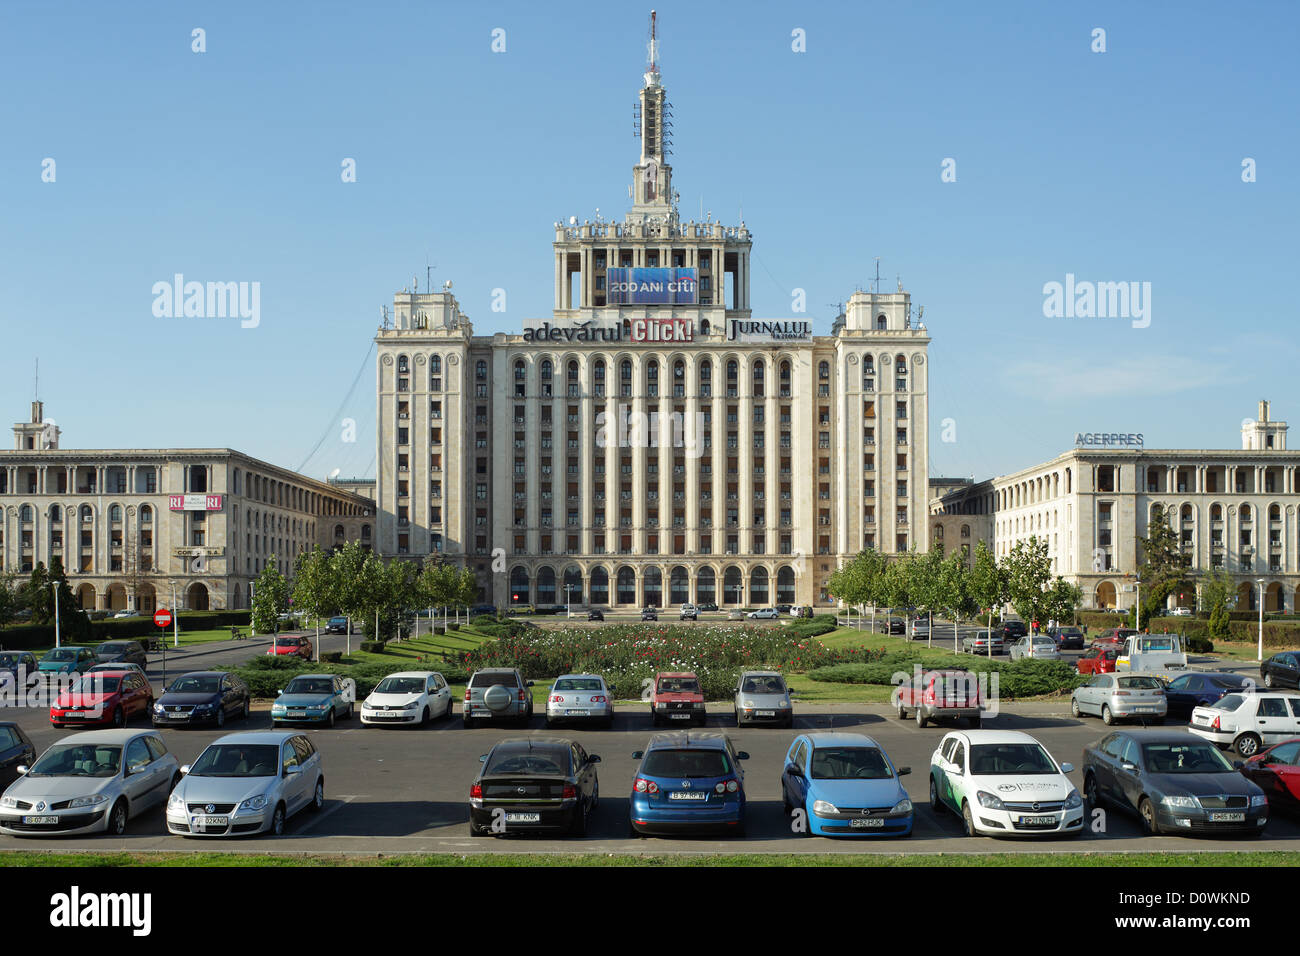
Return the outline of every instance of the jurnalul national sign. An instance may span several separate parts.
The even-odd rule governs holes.
[[[606,269],[607,295],[607,305],[668,304],[696,304],[698,289],[697,269],[693,268],[634,268],[619,267]]]
[[[731,319],[728,324],[727,340],[750,343],[796,341],[810,341],[812,337],[812,323],[808,321],[778,320],[741,320]]]

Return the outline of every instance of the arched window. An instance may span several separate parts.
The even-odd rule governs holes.
[[[755,397],[763,397],[764,393],[764,364],[761,360],[754,363],[752,374],[752,395]]]
[[[1269,514],[1269,521],[1276,521],[1280,520],[1280,507],[1276,504],[1270,505]]]
[[[883,314],[878,314],[876,321],[876,330],[883,330],[887,329],[887,317]]]
[[[756,606],[766,606],[769,602],[769,576],[766,568],[758,567],[751,572],[750,581],[750,591],[747,602]]]
[[[709,567],[700,568],[697,581],[697,598],[700,604],[711,604],[716,603],[716,578],[714,570]]]
[[[818,376],[819,380],[825,380],[829,379],[829,371],[830,367],[828,362],[823,360],[824,361],[819,362],[818,369]]]
[[[487,376],[487,362],[484,360],[478,360],[476,363],[476,380],[486,380]]]
[[[541,362],[540,369],[540,377],[542,381],[551,381],[553,376],[553,367],[551,362],[549,359],[545,359]]]
[[[29,505],[23,505],[20,510],[20,521],[25,523],[33,521],[33,508]]]
[[[710,360],[705,359],[700,364],[698,371],[698,380],[699,394],[703,397],[711,397],[711,375],[712,369]]]
[[[686,568],[682,566],[674,566],[670,573],[669,596],[669,605],[679,605],[689,602],[689,576]]]
[[[556,578],[554,570],[547,565],[539,569],[537,577],[537,605],[554,605],[556,601]]]
[[[584,600],[583,578],[581,569],[575,565],[571,565],[564,570],[562,578],[562,586],[560,598],[565,604],[581,604]]]
[[[783,604],[793,604],[795,600],[795,575],[793,569],[787,565],[778,569],[777,574],[776,603]]]
[[[792,375],[790,362],[786,361],[782,361],[779,368],[779,393],[780,397],[791,397],[791,381]]]
[[[521,360],[515,362],[514,367],[514,379],[518,382],[523,382],[526,378],[526,368],[525,363]]]
[[[593,605],[609,604],[609,578],[608,571],[603,567],[598,567],[591,570],[590,581],[590,589],[589,602]]]
[[[509,599],[511,605],[522,605],[530,603],[530,583],[528,571],[524,566],[517,566],[511,570],[510,579],[510,592]]]
[[[658,388],[658,374],[659,366],[656,360],[651,359],[646,366],[646,381],[647,395],[650,397],[657,397],[659,393]]]
[[[685,364],[682,360],[678,360],[674,363],[673,370],[673,398],[680,398],[685,396]]]
[[[111,523],[120,523],[122,520],[122,509],[120,505],[114,504],[110,506],[109,515],[109,519]]]
[[[84,523],[92,522],[93,514],[91,507],[87,505],[82,505],[79,510],[79,516],[81,521]]]
[[[409,363],[407,355],[399,355],[397,359],[397,371],[402,374],[405,374],[409,372]]]
[[[655,566],[648,566],[643,573],[643,581],[644,601],[647,606],[659,607],[663,605],[662,580],[662,574],[659,568]]]
[[[442,371],[442,362],[441,358],[437,353],[430,356],[430,370],[432,375],[440,375]]]
[[[723,592],[723,604],[737,604],[741,603],[742,574],[740,568],[732,566],[726,569],[724,573]]]
[[[1243,522],[1247,522],[1252,520],[1252,515],[1251,506],[1248,504],[1243,504],[1240,509],[1240,520]]]
[[[634,570],[628,566],[619,567],[616,579],[616,604],[636,604],[636,583]]]

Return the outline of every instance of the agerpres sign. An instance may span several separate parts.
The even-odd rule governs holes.
[[[810,341],[812,337],[812,323],[807,321],[738,320],[734,319],[728,322],[728,341],[751,342],[796,341]]]
[[[169,510],[174,511],[221,511],[223,495],[218,495],[186,494],[188,495],[169,495]]]
[[[606,270],[607,292],[608,305],[666,304],[696,304],[698,287],[697,272],[696,268],[638,268],[612,267]]]
[[[1074,443],[1076,447],[1144,447],[1144,438],[1142,434],[1122,433],[1076,433]]]

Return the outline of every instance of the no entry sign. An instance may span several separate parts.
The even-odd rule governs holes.
[[[160,609],[155,612],[153,619],[155,624],[160,628],[165,628],[171,625],[172,619],[172,615],[170,611],[166,609]]]

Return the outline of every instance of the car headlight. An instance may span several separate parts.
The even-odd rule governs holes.
[[[1161,801],[1165,806],[1174,808],[1185,809],[1195,809],[1198,805],[1196,800],[1192,797],[1188,796],[1164,796]]]
[[[789,708],[791,705],[789,700],[783,700],[777,705],[781,708]]]
[[[240,802],[238,807],[238,811],[256,811],[263,810],[267,806],[268,800],[267,796],[263,795],[259,795]]]
[[[163,704],[156,702],[153,706],[153,712],[161,714],[165,712],[165,708]]]
[[[167,810],[184,810],[186,807],[186,802],[178,791],[172,793],[168,799],[167,806]]]
[[[284,713],[286,709],[285,705],[278,703],[274,703],[271,710],[273,714],[280,713]]]
[[[742,705],[747,709],[751,709],[755,706],[752,700],[745,700]]]
[[[1250,799],[1250,807],[1256,807],[1267,806],[1268,804],[1267,796],[1263,794],[1259,794],[1257,795],[1252,795]]]
[[[983,791],[978,791],[976,796],[979,803],[982,807],[989,809],[1004,810],[1005,808],[1002,800],[993,794]]]
[[[1077,809],[1083,805],[1083,801],[1077,789],[1072,790],[1065,803],[1065,809]]]
[[[402,707],[403,710],[413,710],[419,707],[419,700],[413,700]]]
[[[822,815],[835,814],[839,812],[836,806],[826,801],[818,800],[813,803],[813,813],[817,815]]]
[[[16,798],[6,796],[0,799],[0,809],[17,809],[17,802]]]
[[[667,709],[667,702],[658,702],[654,705],[656,709]]]
[[[322,711],[328,708],[331,705],[327,702],[328,703],[322,703],[309,705],[306,709],[311,710],[318,711]]]
[[[108,796],[103,794],[97,794],[97,795],[75,798],[69,801],[68,806],[69,809],[89,807],[105,803],[109,800]]]
[[[905,814],[913,812],[913,805],[910,799],[905,798],[895,805],[891,810],[891,814]]]

